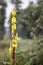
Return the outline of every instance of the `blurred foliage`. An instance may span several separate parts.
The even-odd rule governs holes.
[[[30,2],[29,6],[25,9],[24,10],[21,10],[21,4],[22,4],[22,1],[21,0],[11,0],[12,3],[15,4],[15,6],[17,11],[17,16],[16,17],[17,17],[17,29],[19,36],[23,37],[23,38],[32,38],[34,33],[37,36],[43,35],[43,1],[42,0],[38,0],[38,2],[36,6],[35,7],[33,2]],[[0,11],[0,22],[2,20],[4,21],[5,20],[5,7],[6,7],[6,3],[4,1],[0,1],[0,5],[2,5],[2,9],[0,9],[1,11]],[[2,23],[3,26],[4,22],[2,22],[0,24]],[[32,35],[30,34],[32,32],[33,33]],[[2,14],[2,13],[4,13]],[[3,9],[3,10],[2,10]]]
[[[5,11],[6,3],[4,1],[0,0],[0,40],[3,39],[4,31],[4,27],[5,17],[6,19],[5,15]]]
[[[36,39],[36,42],[34,40],[23,39],[21,38],[19,39],[19,41],[18,41],[18,46],[16,51],[16,65],[43,65],[43,38],[37,41]],[[8,51],[8,47],[6,47],[8,45],[8,46],[10,45],[8,41],[7,45],[5,43],[4,48],[0,47],[0,51],[1,53],[0,54],[1,54],[1,57],[0,57],[0,63],[1,65],[6,65],[7,64],[7,65],[10,65],[12,63],[12,59],[9,53],[9,51]],[[2,43],[0,43],[0,46],[2,45]],[[5,50],[3,51],[3,49]],[[2,55],[2,54],[4,54]],[[10,41],[11,42],[11,41]],[[1,51],[2,51],[2,52]],[[2,63],[2,64],[1,64]]]
[[[41,55],[43,57],[43,52],[42,52],[43,48],[40,46],[40,43],[43,46],[43,39],[40,40],[38,42],[36,41],[36,43],[35,44],[33,40],[28,40],[28,44],[27,43],[25,43],[26,41],[25,39],[24,42],[20,43],[20,41],[19,41],[19,44],[21,47],[20,48],[22,47],[23,50],[22,51],[21,50],[17,53],[17,65],[40,65],[40,64],[43,65],[43,62],[42,62],[43,59],[41,58]],[[26,47],[26,44],[27,44],[27,47]],[[27,51],[26,49],[28,47]],[[39,53],[42,52],[42,54]],[[25,45],[23,45],[24,43]],[[25,46],[25,49],[24,46]],[[31,41],[29,42],[29,41]],[[29,43],[30,43],[30,44]],[[29,44],[29,45],[28,45]],[[23,45],[23,46],[22,45]],[[18,47],[19,48],[19,47]]]
[[[43,6],[42,5],[43,4],[43,1],[40,2],[40,0],[38,0],[37,6],[34,6],[34,3],[33,2],[30,2],[30,5],[27,7],[27,9],[23,10],[20,11],[20,13],[17,15],[17,25],[18,27],[17,27],[18,28],[18,32],[20,36],[24,37],[25,36],[27,37],[27,36],[29,37],[28,35],[30,35],[31,30],[34,34],[39,36],[41,34],[43,35],[42,32],[43,32]],[[39,2],[41,3],[39,4]],[[33,30],[34,27],[34,30]],[[41,4],[42,3],[42,4]],[[41,6],[40,6],[41,5]]]
[[[18,48],[17,48],[17,53],[16,53],[16,62],[17,64],[16,65],[43,65],[43,38],[42,39],[39,38],[41,36],[43,37],[43,0],[38,0],[37,6],[34,6],[34,3],[33,2],[30,2],[29,6],[25,9],[24,10],[21,10],[19,9],[20,6],[19,4],[21,4],[21,2],[19,2],[19,0],[18,1],[16,0],[16,3],[14,2],[14,0],[11,1],[14,2],[13,4],[15,4],[18,11],[17,11],[17,31],[18,31],[20,37],[25,38],[25,37],[28,37],[28,38],[31,37],[31,34],[32,34],[32,36],[34,38],[26,40],[26,39],[19,39],[19,41],[18,41]],[[4,13],[5,12],[4,7],[1,9],[0,10],[2,13],[0,13],[0,21],[2,21],[0,24],[0,26],[1,26],[1,23],[3,24],[4,22],[3,22],[4,20],[3,18],[5,18],[4,14],[6,14]],[[7,55],[8,54],[8,48],[6,47],[7,48],[7,52],[6,55],[4,56],[5,59],[2,59],[5,60],[6,63],[8,61],[10,63],[10,60],[9,60],[10,55],[9,56]],[[2,55],[4,52],[1,52]],[[1,46],[0,48],[2,48],[3,49]],[[2,29],[0,29],[1,31]],[[1,49],[0,50],[3,51]],[[5,48],[5,46],[4,47]],[[10,47],[8,46],[8,47]],[[3,20],[3,21],[2,21]],[[2,28],[2,27],[1,27]],[[32,32],[32,33],[31,32]],[[31,34],[30,33],[31,33]],[[0,44],[1,45],[1,44]],[[9,45],[9,44],[8,44]],[[5,50],[5,49],[4,49]],[[6,51],[5,52],[6,52]],[[6,57],[6,58],[5,57]],[[11,59],[11,58],[10,58]],[[1,62],[1,61],[0,61]],[[10,64],[9,65],[10,65]]]

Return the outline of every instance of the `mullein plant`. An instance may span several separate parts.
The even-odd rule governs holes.
[[[12,43],[10,45],[9,51],[12,57],[13,63],[13,65],[16,65],[16,49],[17,45],[18,35],[16,32],[16,28],[17,30],[16,25],[16,11],[14,9],[12,12],[11,25],[11,29],[12,39]]]

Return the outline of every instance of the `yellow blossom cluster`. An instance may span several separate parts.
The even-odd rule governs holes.
[[[11,55],[12,53],[12,51],[14,47],[16,48],[17,47],[17,43],[18,35],[15,31],[16,31],[16,11],[15,10],[13,11],[12,12],[11,24],[12,23],[11,29],[12,39],[12,43],[10,45],[9,51]],[[16,34],[16,35],[15,36],[15,34]]]

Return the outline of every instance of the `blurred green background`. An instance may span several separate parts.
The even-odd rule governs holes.
[[[43,0],[37,0],[37,2],[35,5],[33,1],[30,1],[29,6],[27,8],[23,9],[21,7],[22,1],[20,0],[11,0],[11,3],[14,4],[17,11],[17,16],[16,14],[17,20],[17,26],[18,38],[19,38],[18,42],[18,46],[16,52],[16,64],[19,65],[43,65]],[[6,17],[6,15],[5,14],[7,13],[5,13],[6,9],[7,5],[6,1],[2,0],[0,0],[0,65],[11,65],[11,57],[9,53],[9,49],[11,41],[11,38],[5,42],[7,43],[5,45],[2,41],[4,36],[4,31],[5,33],[4,29],[4,25]],[[11,13],[10,16],[9,21],[11,25]],[[8,62],[7,64],[5,63]],[[11,31],[9,32],[11,33]],[[11,36],[11,34],[9,35]],[[10,27],[11,29],[11,26]]]

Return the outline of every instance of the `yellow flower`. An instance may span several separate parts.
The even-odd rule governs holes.
[[[18,33],[16,33],[15,39],[18,40]]]
[[[13,16],[11,19],[12,23],[16,23],[16,17]]]
[[[12,52],[12,48],[10,46],[9,51],[10,55]]]
[[[16,11],[14,9],[12,12],[13,17],[14,16],[16,15]]]
[[[10,44],[9,53],[12,54],[12,49],[13,51],[12,45],[13,44]]]
[[[16,29],[16,24],[14,24],[14,29]]]
[[[15,43],[17,43],[17,40],[15,39],[11,40]]]
[[[14,33],[14,31],[16,28],[16,24],[15,24],[13,25],[12,26],[12,33]]]
[[[12,33],[14,33],[14,26],[12,24]]]
[[[13,35],[12,36],[13,38]]]
[[[17,43],[13,44],[15,43],[12,44],[13,47],[17,47]]]

